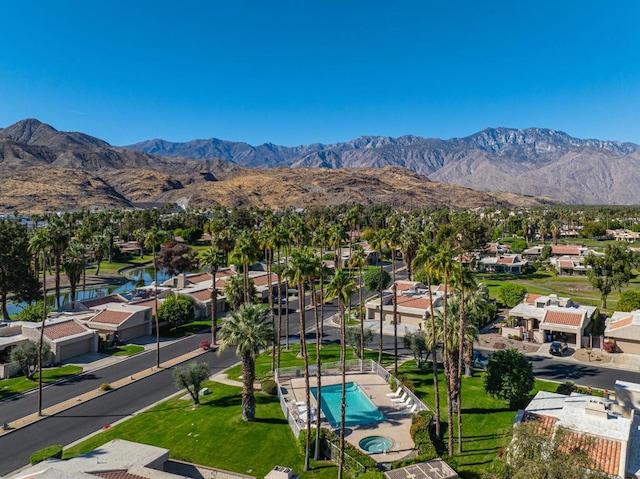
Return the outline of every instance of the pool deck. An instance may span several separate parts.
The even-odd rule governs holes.
[[[355,382],[385,416],[385,420],[367,425],[347,426],[345,439],[357,447],[360,440],[369,436],[385,436],[392,440],[393,444],[390,450],[384,453],[372,453],[365,452],[378,462],[389,462],[404,458],[414,450],[414,444],[409,433],[412,420],[412,414],[407,413],[405,408],[396,407],[387,394],[391,392],[389,384],[377,374],[373,373],[347,373],[347,382]],[[281,384],[288,405],[295,414],[295,405],[290,401],[294,401],[305,402],[305,382],[303,377],[284,380]],[[341,384],[341,375],[322,375],[322,386]],[[316,379],[314,375],[310,380],[310,387],[317,387]],[[317,407],[317,402],[311,393],[311,405]],[[329,427],[322,414],[323,426]]]

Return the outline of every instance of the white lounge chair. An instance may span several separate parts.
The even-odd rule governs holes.
[[[415,404],[409,409],[406,409],[399,412],[399,414],[413,414],[418,412],[418,406],[419,405]]]
[[[404,391],[405,390],[401,387],[403,386],[399,386],[397,390],[395,392],[387,393],[386,396],[393,398],[400,398],[400,397]]]
[[[407,408],[412,405],[412,398],[408,397],[404,402],[394,404],[398,407],[405,408]]]
[[[408,393],[405,391],[401,398],[395,398],[391,399],[392,402],[397,403],[402,403],[406,401],[408,396]]]

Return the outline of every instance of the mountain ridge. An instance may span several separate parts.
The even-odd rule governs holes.
[[[395,165],[404,167],[424,175],[433,180],[483,191],[505,191],[513,193],[552,198],[558,202],[589,204],[635,204],[640,194],[640,146],[630,142],[575,138],[562,131],[536,127],[521,129],[499,127],[484,129],[469,136],[445,140],[408,135],[398,137],[374,136],[362,136],[350,141],[325,145],[318,143],[293,147],[278,146],[270,143],[254,146],[241,142],[230,142],[214,139],[175,143],[164,140],[151,140],[130,145],[129,148],[170,156],[179,156],[199,159],[211,156],[252,168],[291,167],[357,168],[361,167],[378,168]],[[602,182],[594,184],[594,178],[600,178]]]
[[[339,156],[332,151],[314,153],[324,168],[287,168],[255,169],[218,159],[169,158],[127,148],[112,146],[100,139],[79,132],[63,132],[34,119],[27,119],[0,130],[0,172],[4,181],[0,183],[0,211],[60,211],[82,208],[130,208],[142,203],[162,203],[184,201],[199,207],[221,206],[225,207],[248,206],[274,208],[315,206],[345,203],[386,203],[402,206],[421,206],[444,207],[455,205],[460,208],[533,206],[540,204],[536,199],[507,194],[478,192],[465,188],[433,182],[421,174],[393,165],[386,166],[383,170],[368,168],[335,169]],[[273,144],[269,148],[275,156],[280,148]]]

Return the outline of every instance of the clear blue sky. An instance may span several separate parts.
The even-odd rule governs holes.
[[[405,134],[444,138],[467,136],[486,127],[546,127],[564,131],[576,137],[640,142],[640,0],[617,0],[613,2],[583,0],[493,1],[364,1],[134,0],[0,0],[3,39],[0,49],[0,128],[25,118],[37,118],[61,130],[83,131],[119,146],[157,137],[175,141],[214,137],[257,144],[268,142],[290,146],[315,142],[330,143],[367,135],[399,136]]]

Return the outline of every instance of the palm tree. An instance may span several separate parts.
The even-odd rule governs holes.
[[[335,223],[330,227],[329,234],[329,238],[330,244],[334,251],[335,257],[335,267],[339,269],[342,265],[341,252],[341,246],[343,242],[347,241],[348,237],[347,233],[343,225],[339,223]]]
[[[397,329],[397,292],[396,269],[396,252],[401,243],[400,230],[395,227],[391,227],[386,232],[385,244],[390,248],[392,261],[392,291],[393,297],[392,301],[393,307],[392,320],[394,328],[394,374],[398,375],[398,352]]]
[[[68,244],[70,237],[68,230],[64,224],[59,220],[57,219],[49,223],[48,229],[48,233],[52,243],[52,247],[51,252],[53,253],[55,266],[55,288],[56,308],[60,309],[60,279],[62,256]]]
[[[234,275],[227,278],[223,287],[223,291],[227,302],[229,304],[229,308],[233,311],[237,311],[243,303],[244,295],[244,281],[242,276],[238,275]],[[253,286],[253,280],[249,280],[251,293],[252,297],[256,287]]]
[[[156,248],[160,246],[163,242],[165,237],[165,232],[158,230],[155,226],[148,231],[145,240],[145,242],[152,247],[152,251],[154,271],[154,290],[155,312],[156,345],[156,367],[160,368],[160,338],[158,312],[157,269],[158,264],[156,254]]]
[[[75,311],[76,293],[77,284],[80,280],[85,267],[85,259],[86,251],[85,246],[75,241],[72,241],[64,252],[62,266],[68,278],[70,286],[70,298],[71,306]]]
[[[219,248],[212,246],[204,252],[201,259],[202,265],[208,268],[211,275],[212,275],[211,304],[212,335],[211,343],[214,347],[217,342],[217,298],[216,277],[219,267],[223,265],[224,259],[224,254]]]
[[[379,306],[380,320],[379,345],[379,350],[378,363],[382,363],[383,343],[383,325],[384,321],[383,300],[382,292],[383,288],[383,273],[382,250],[385,244],[385,239],[386,235],[385,230],[379,230],[370,238],[369,243],[370,245],[377,253],[380,272],[379,300],[380,304]]]
[[[253,421],[255,417],[255,401],[253,385],[255,380],[255,359],[263,348],[267,347],[273,335],[272,326],[268,319],[265,309],[260,305],[245,303],[236,311],[232,312],[224,323],[220,331],[221,346],[219,353],[231,347],[236,347],[236,354],[241,358],[243,383],[242,398],[242,416],[245,421]]]
[[[350,257],[349,256],[348,264],[350,268],[357,268],[359,274],[358,278],[359,306],[360,332],[360,358],[364,360],[364,321],[365,317],[364,308],[364,301],[363,297],[364,293],[363,288],[363,268],[367,265],[367,261],[363,247],[356,247]]]
[[[101,263],[103,261],[104,255],[108,247],[108,245],[105,237],[101,235],[92,237],[91,250],[93,257],[97,263],[96,276],[99,276]]]
[[[311,250],[305,248],[292,250],[289,266],[286,273],[288,278],[298,286],[300,327],[300,353],[304,359],[304,371],[306,394],[306,404],[307,410],[309,413],[311,409],[310,396],[309,371],[309,361],[306,342],[306,318],[305,295],[305,283],[314,273],[314,268],[312,262],[313,254]],[[305,461],[304,470],[309,470],[310,450],[311,418],[311,414],[307,414],[306,429]]]
[[[434,261],[436,254],[436,250],[433,244],[425,241],[419,247],[416,256],[413,261],[413,269],[416,270],[421,268],[425,270],[427,279],[427,286],[429,298],[429,311],[431,331],[435,331],[435,326],[433,302],[433,297],[431,285],[431,280],[434,267]],[[437,342],[433,341],[430,346],[432,359],[435,406],[435,431],[436,437],[440,438],[440,409],[439,388],[437,358]]]
[[[112,261],[112,256],[115,236],[117,235],[117,231],[113,225],[110,224],[104,229],[103,234],[107,240],[108,246],[108,262],[111,263]]]
[[[460,262],[456,262],[454,266],[451,280],[454,288],[460,296],[459,328],[458,335],[459,338],[464,337],[464,333],[466,325],[466,313],[465,309],[466,303],[465,293],[474,291],[477,287],[475,280],[470,271],[464,268]],[[458,452],[462,452],[462,432],[461,409],[461,391],[464,351],[464,341],[458,341],[458,357],[456,385],[456,389],[454,392],[456,399],[458,438]]]
[[[38,346],[38,369],[39,373],[38,384],[38,415],[42,417],[42,373],[43,367],[42,360],[44,341],[44,330],[47,314],[47,298],[46,293],[47,289],[46,284],[47,259],[53,247],[53,242],[49,234],[49,229],[36,229],[31,237],[29,246],[32,253],[37,253],[42,255],[43,278],[42,286],[43,306],[43,312],[42,323],[40,333],[40,340]]]
[[[274,232],[270,224],[261,230],[260,231],[258,237],[260,247],[264,252],[265,260],[267,269],[268,287],[268,298],[270,317],[274,331],[274,336],[272,346],[272,359],[271,370],[275,371],[276,353],[276,346],[279,341],[279,331],[275,333],[275,320],[273,298],[272,275],[273,252],[275,247],[275,241]]]
[[[435,312],[435,321],[436,325],[435,334],[430,328],[426,330],[428,343],[441,340],[448,354],[445,373],[447,377],[447,396],[449,405],[454,402],[458,408],[458,420],[460,420],[460,403],[456,395],[460,392],[460,375],[458,369],[460,363],[458,355],[461,347],[466,348],[479,338],[478,328],[461,319],[460,310],[464,307],[460,296],[456,295],[446,301],[451,314],[445,315],[443,310]],[[453,452],[453,416],[452,411],[450,407],[448,422],[449,426],[448,433],[448,451]],[[461,427],[459,422],[458,429],[459,450],[461,448]]]
[[[249,267],[257,258],[257,251],[254,237],[251,233],[244,231],[237,240],[234,248],[231,253],[230,258],[231,262],[238,262],[242,264],[243,269],[244,291],[244,302],[251,303],[253,299],[249,292]]]
[[[344,465],[345,427],[346,399],[346,322],[344,318],[346,307],[355,289],[354,281],[346,270],[339,268],[327,287],[327,297],[338,297],[339,312],[341,319],[341,362],[342,384],[341,407],[340,434],[340,449],[338,479],[342,478]]]
[[[321,267],[319,280],[320,284],[320,297],[322,298],[320,302],[320,309],[319,313],[321,318],[324,318],[324,282],[326,269],[324,265],[324,261],[322,259],[324,255],[324,248],[327,244],[329,240],[329,234],[328,229],[325,223],[322,223],[316,227],[314,231],[313,241],[313,245],[320,248]],[[324,338],[324,323],[323,320],[320,324],[320,335],[321,341],[320,348],[322,345],[322,338]]]
[[[445,298],[443,312],[443,317],[442,326],[443,330],[442,334],[445,339],[449,337],[447,329],[448,325],[447,311],[448,303],[448,292],[449,280],[452,274],[453,268],[453,253],[449,245],[444,245],[440,250],[434,261],[434,267],[439,276],[443,279],[444,285],[444,294]],[[443,354],[444,368],[446,379],[445,383],[447,387],[448,432],[449,430],[448,445],[448,451],[449,455],[453,455],[453,437],[452,433],[453,425],[453,417],[451,413],[452,409],[451,373],[449,361],[449,353],[447,341],[443,341]]]

